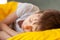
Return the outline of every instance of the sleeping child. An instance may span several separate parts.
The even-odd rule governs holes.
[[[17,24],[19,25],[15,28],[19,29],[19,27],[23,29],[24,33],[25,32],[38,31],[51,29],[60,28],[60,11],[54,10],[48,9],[50,10],[39,11],[41,12],[36,13],[31,15],[23,21],[22,26],[21,24],[20,26],[21,22],[19,22],[19,19],[17,20],[18,22]]]
[[[22,20],[22,25],[20,21],[18,21],[18,26],[20,27],[17,27],[21,29],[25,32],[29,32],[40,31],[47,30],[60,28],[60,11],[54,10],[51,9],[50,11],[50,9],[48,10],[41,11],[31,15],[28,17],[23,21]],[[8,27],[5,23],[4,25],[3,23],[2,28],[3,26],[2,30],[6,32],[7,32],[7,34],[14,36],[15,34],[15,33],[19,34],[16,32],[11,31],[13,30],[9,28]],[[4,27],[5,24],[5,28]],[[20,19],[19,18],[19,20],[20,20]],[[20,31],[20,30],[19,29],[19,31]]]

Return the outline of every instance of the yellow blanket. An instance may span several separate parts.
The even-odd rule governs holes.
[[[1,21],[7,16],[11,13],[12,13],[16,10],[17,6],[17,2],[9,2],[6,4],[0,4],[0,21]]]
[[[30,32],[19,34],[15,36],[8,39],[6,40],[60,40],[60,29],[52,29],[54,30],[49,30],[37,32]]]

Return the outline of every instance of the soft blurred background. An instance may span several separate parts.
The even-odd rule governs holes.
[[[47,8],[51,9],[55,9],[60,10],[60,0],[8,0],[8,3],[10,1],[14,1],[23,2],[27,2],[32,3],[38,6],[39,6],[40,9],[49,9]]]

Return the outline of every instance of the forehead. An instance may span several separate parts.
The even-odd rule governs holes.
[[[39,22],[41,18],[41,14],[33,14],[29,16],[26,20],[26,21],[33,22]]]

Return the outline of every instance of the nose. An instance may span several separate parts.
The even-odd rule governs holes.
[[[26,32],[31,32],[32,30],[32,26],[26,26],[22,29]]]

